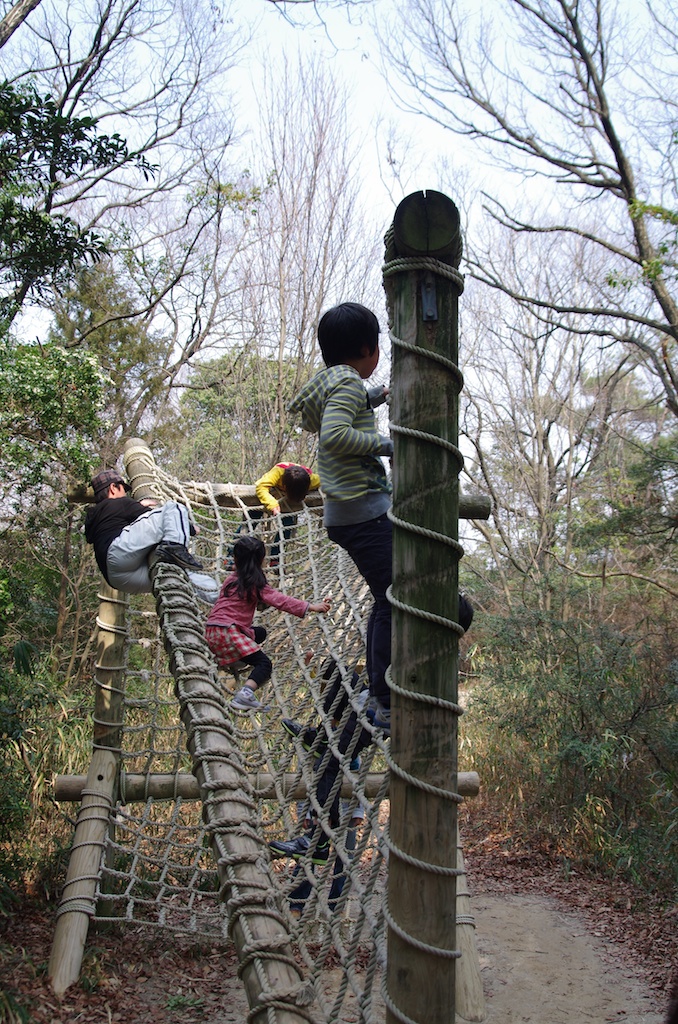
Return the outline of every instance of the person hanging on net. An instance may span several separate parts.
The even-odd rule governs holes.
[[[249,519],[260,520],[266,512],[272,516],[277,516],[281,514],[280,500],[286,499],[293,505],[301,505],[311,489],[317,490],[320,485],[320,478],[307,467],[291,463],[279,463],[255,482],[256,494],[264,509],[249,509]],[[277,565],[283,541],[289,541],[298,517],[293,511],[281,515],[281,527],[274,542],[271,546],[269,556],[269,564],[273,566]]]
[[[234,571],[225,579],[218,597],[207,618],[205,633],[207,643],[220,668],[227,668],[239,661],[244,661],[250,668],[250,674],[245,684],[230,703],[234,711],[262,710],[262,706],[255,694],[272,676],[272,662],[260,647],[266,637],[266,629],[262,626],[253,626],[253,619],[259,603],[303,618],[308,612],[327,613],[331,605],[329,598],[313,603],[287,595],[269,586],[263,570],[266,550],[262,540],[254,534],[243,534],[235,542],[233,548]]]
[[[247,509],[247,519],[236,529],[236,537],[245,532],[251,532],[267,513],[273,517],[281,514],[280,500],[286,499],[294,505],[301,505],[311,489],[317,490],[320,485],[320,478],[308,468],[298,464],[281,462],[277,464],[254,483],[256,494],[263,508],[252,507]],[[278,532],[269,552],[269,566],[277,567],[282,544],[290,539],[297,520],[295,512],[286,512],[281,515],[281,528]],[[233,568],[232,545],[224,565],[229,571]]]
[[[363,824],[365,816],[364,808],[359,804],[353,806],[353,801],[341,799],[340,812],[345,823],[344,845],[346,861],[337,853],[333,867],[330,887],[327,897],[328,907],[331,912],[336,910],[341,896],[344,891],[349,875],[348,865],[352,862],[356,847],[359,827]],[[288,895],[289,906],[294,916],[302,916],[315,885],[315,879],[308,878],[301,863],[298,859],[294,869],[293,878],[296,883]],[[303,826],[311,836],[316,822],[309,804],[302,815]],[[342,820],[338,817],[332,824],[332,828],[341,828]],[[359,771],[359,759],[354,759],[358,767],[351,767],[352,771]]]
[[[315,784],[315,795],[319,806],[325,810],[330,831],[338,826],[340,818],[340,785],[336,781],[344,760],[353,768],[360,754],[373,741],[372,733],[359,724],[358,713],[364,706],[369,694],[368,688],[362,683],[357,672],[343,673],[335,658],[330,657],[323,663],[322,678],[326,682],[323,700],[324,719],[315,727],[305,727],[292,719],[282,719],[282,726],[289,736],[298,738],[305,750],[310,751],[317,761]],[[297,860],[309,856],[312,864],[325,864],[329,856],[330,838],[327,830],[321,826],[311,829],[288,841],[273,841],[268,844],[273,858],[290,857]],[[327,753],[327,741],[330,734],[338,747],[341,757],[337,758],[331,751]],[[315,812],[311,811],[314,826],[319,823]]]
[[[196,571],[204,567],[188,550],[189,538],[196,533],[185,506],[173,501],[160,502],[151,498],[136,500],[129,496],[130,486],[115,469],[102,469],[91,479],[96,503],[87,510],[84,526],[86,541],[93,545],[98,566],[109,585],[126,593],[150,593],[152,589],[147,557],[152,553],[161,561],[177,565],[186,570],[196,586]]]
[[[304,727],[301,723],[283,718],[282,725],[288,735],[298,738],[304,749],[315,755],[321,761],[317,772],[316,795],[318,805],[327,811],[326,817],[330,830],[339,823],[340,784],[336,781],[344,761],[356,759],[373,741],[373,733],[360,724],[359,717],[368,696],[368,691],[361,682],[357,672],[343,673],[335,659],[331,657],[324,663],[322,677],[328,682],[323,701],[323,709],[330,722],[329,727],[341,757],[337,758],[332,752],[326,753],[328,734],[323,720],[315,727]],[[315,828],[288,841],[272,841],[268,844],[273,858],[288,857],[298,860],[308,856],[313,864],[325,864],[329,856],[330,837],[326,828],[317,819]],[[474,615],[474,608],[465,594],[458,594],[458,620],[465,633],[470,628]]]
[[[317,333],[325,368],[315,375],[290,404],[290,413],[301,414],[303,428],[319,435],[318,469],[324,496],[324,522],[329,538],[347,551],[370,588],[374,602],[368,622],[366,651],[370,698],[367,716],[376,727],[390,731],[390,693],[386,677],[391,651],[391,608],[386,593],[392,581],[392,526],[387,514],[391,504],[391,489],[382,458],[393,454],[392,440],[378,433],[373,408],[387,400],[388,390],[384,385],[367,391],[363,383],[376,369],[379,359],[379,323],[374,313],[358,303],[346,302],[330,309],[320,318]]]

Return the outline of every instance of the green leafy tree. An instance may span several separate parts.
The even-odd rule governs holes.
[[[304,438],[292,426],[283,437],[271,430],[271,418],[279,394],[283,401],[291,399],[298,379],[296,362],[232,352],[220,358],[199,365],[192,374],[180,402],[179,421],[182,440],[173,463],[173,469],[179,477],[224,482],[251,483],[283,457],[310,465],[314,455],[312,438]],[[279,383],[282,365],[282,389]]]
[[[139,296],[120,262],[105,257],[93,267],[80,270],[71,288],[66,289],[54,305],[54,322],[49,339],[65,348],[71,355],[96,360],[107,382],[101,398],[101,416],[96,439],[97,460],[114,464],[119,454],[122,433],[132,436],[144,430],[157,430],[157,419],[173,415],[167,399],[174,367],[174,335],[156,326],[152,316],[138,315]]]
[[[40,96],[34,86],[24,85],[20,90],[6,81],[0,84],[0,281],[7,292],[0,300],[0,316],[7,327],[28,295],[40,295],[70,279],[79,265],[100,259],[107,248],[101,233],[83,228],[71,217],[54,209],[56,200],[74,174],[111,168],[133,162],[147,178],[152,169],[145,158],[131,156],[126,143],[119,135],[100,135],[94,117],[67,117],[50,96]]]
[[[0,461],[6,490],[9,484],[20,491],[44,483],[47,473],[57,477],[69,470],[76,477],[87,474],[94,452],[93,444],[99,427],[99,414],[108,382],[95,356],[88,352],[68,350],[52,341],[42,345],[10,345],[5,342],[0,365]]]

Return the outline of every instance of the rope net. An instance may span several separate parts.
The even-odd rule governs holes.
[[[269,709],[235,714],[228,703],[245,678],[211,667],[211,677],[194,680],[192,694],[184,692],[180,670],[187,652],[200,647],[208,604],[199,602],[186,574],[172,565],[158,564],[155,570],[156,602],[147,594],[127,602],[122,694],[119,801],[113,806],[96,886],[96,917],[225,941],[244,913],[231,889],[224,900],[223,881],[214,859],[216,827],[255,840],[254,860],[265,907],[290,935],[296,969],[312,994],[308,1020],[383,1020],[378,981],[385,959],[384,899],[386,882],[388,800],[387,741],[365,721],[359,691],[364,682],[365,628],[373,599],[350,558],[327,539],[320,508],[306,506],[290,516],[256,518],[260,507],[247,504],[232,490],[227,508],[210,484],[180,484],[157,468],[147,448],[132,453],[144,474],[130,472],[130,451],[125,454],[134,494],[142,484],[163,500],[174,499],[188,506],[199,531],[192,548],[218,586],[228,573],[229,548],[238,530],[257,530],[269,550],[276,550],[277,564],[265,570],[271,586],[307,600],[332,599],[330,614],[301,619],[266,608],[254,618],[268,633],[264,646],[273,663],[272,680],[256,694]],[[221,731],[233,751],[226,759],[238,777],[228,801],[242,804],[242,815],[231,810],[217,827],[210,816],[211,793],[204,806],[190,789],[198,745],[202,766],[225,757],[212,749],[214,733]],[[269,842],[311,836],[309,854],[299,859],[269,857]],[[190,706],[196,697],[215,711],[206,724],[210,737],[196,738]],[[329,655],[337,661],[338,697],[326,708],[327,686],[321,669]],[[353,713],[359,716],[354,740],[342,754],[336,742]],[[332,782],[328,796],[319,801],[316,784],[329,769]],[[313,730],[295,737],[282,726],[287,718]],[[318,863],[318,837],[331,838],[326,863]],[[363,728],[370,734],[370,745],[355,749]],[[222,869],[233,858],[217,845]],[[164,781],[163,800],[157,797],[159,776]],[[213,785],[215,801],[223,789],[222,782]],[[254,949],[252,956],[267,956],[265,949]],[[314,819],[322,828],[306,829]],[[209,778],[201,790],[210,793]]]

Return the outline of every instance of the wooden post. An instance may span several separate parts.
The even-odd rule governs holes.
[[[455,1013],[456,907],[457,748],[458,590],[458,476],[461,466],[458,448],[458,301],[463,281],[457,269],[461,254],[459,215],[452,201],[435,191],[408,196],[396,210],[392,230],[388,233],[384,274],[392,334],[391,432],[394,438],[393,481],[394,561],[393,599],[390,859],[386,916],[388,931],[388,961],[385,998],[387,1024],[408,1020],[424,1024],[451,1024]]]
[[[470,1022],[482,1022],[486,1016],[486,1008],[478,952],[475,937],[475,921],[471,911],[470,895],[468,887],[459,830],[457,827],[457,867],[460,872],[457,885],[456,918],[457,941],[461,954],[456,982],[456,1009],[459,1016]]]
[[[205,640],[203,621],[193,599],[190,585],[182,568],[155,562],[151,556],[150,572],[164,644],[169,658],[193,764],[193,771],[201,790],[203,810],[229,916],[229,931],[242,964],[241,974],[250,1007],[248,1022],[264,1024],[274,1015],[279,1024],[302,1024],[310,1019],[305,1007],[314,997],[296,966],[293,948],[282,915],[275,906],[267,873],[269,850],[257,833],[257,811],[249,779],[243,766],[237,743],[237,732],[226,713],[217,680],[217,668]],[[143,441],[134,438],[125,444],[124,455],[127,474],[139,495],[153,478],[154,457]]]
[[[65,886],[60,903],[49,966],[49,975],[54,993],[60,997],[79,976],[90,919],[94,916],[96,883],[110,818],[110,811],[116,798],[122,728],[122,701],[125,685],[123,660],[126,635],[126,597],[102,581],[98,620],[97,658],[95,673],[94,750],[76,826]]]
[[[262,507],[256,493],[255,486],[247,484],[215,483],[207,485],[192,481],[182,482],[182,490],[192,505],[209,506],[213,503],[222,508],[239,509],[244,505],[250,507]],[[488,519],[491,511],[491,501],[486,495],[459,495],[459,519]],[[68,492],[68,501],[73,504],[83,504],[93,501],[93,488],[74,484]],[[318,491],[311,491],[304,500],[305,505],[312,508],[323,507],[323,498]],[[281,501],[281,509],[286,510],[285,500]]]

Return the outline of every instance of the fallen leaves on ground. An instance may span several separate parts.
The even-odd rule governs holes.
[[[25,901],[0,922],[0,1020],[9,1024],[100,1024],[194,1024],[206,1020],[242,1024],[242,1013],[230,1008],[241,988],[234,949],[215,948],[209,942],[180,938],[166,931],[143,929],[133,925],[102,932],[90,928],[80,980],[69,989],[61,1002],[53,995],[46,973],[55,927],[55,905],[34,899]],[[591,934],[606,943],[607,956],[631,968],[651,989],[667,998],[672,978],[678,978],[678,907],[666,907],[656,896],[620,882],[573,870],[547,851],[516,847],[514,837],[502,833],[500,825],[476,814],[463,821],[464,853],[471,892],[549,896],[562,908],[576,913]]]

